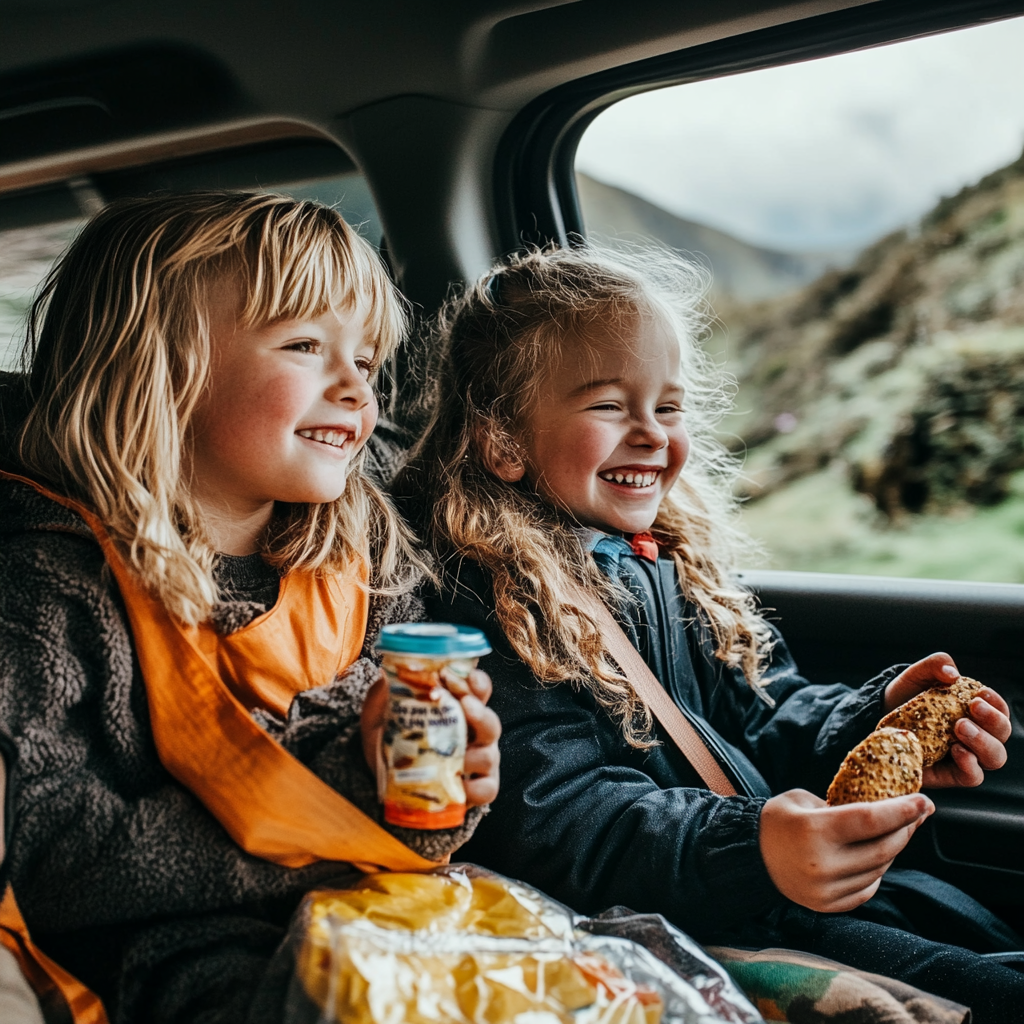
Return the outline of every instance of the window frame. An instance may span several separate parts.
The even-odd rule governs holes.
[[[941,0],[923,11],[918,0],[875,0],[839,11],[820,15],[647,59],[578,79],[536,98],[514,118],[500,140],[494,164],[494,188],[497,240],[505,253],[530,245],[574,245],[586,238],[575,182],[575,156],[582,135],[599,114],[620,100],[642,92],[774,67],[1004,20],[1024,14],[1024,0]]]

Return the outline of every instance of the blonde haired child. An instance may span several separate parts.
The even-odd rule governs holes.
[[[881,715],[926,687],[958,678],[951,658],[943,653],[890,670],[860,688],[808,685],[733,571],[745,541],[735,524],[731,486],[738,468],[713,433],[727,402],[727,380],[701,350],[703,274],[664,251],[621,255],[578,247],[514,255],[447,305],[438,323],[443,355],[429,428],[395,485],[415,524],[432,543],[443,585],[427,602],[433,615],[490,628],[496,652],[484,662],[495,681],[494,704],[502,719],[505,787],[492,813],[466,849],[467,858],[531,882],[587,913],[615,904],[662,913],[702,941],[749,946],[792,946],[884,973],[972,1005],[978,1021],[1021,1019],[1024,975],[913,933],[984,951],[1016,948],[1016,936],[984,908],[934,878],[885,870],[934,807],[923,793],[873,804],[828,808],[820,796],[846,752],[873,729]],[[703,739],[738,795],[717,796],[663,734],[608,651],[591,600],[598,598],[614,610],[633,645]],[[1003,699],[986,689],[959,723],[952,755],[926,773],[925,786],[974,785],[1004,762],[1010,727]]]
[[[375,252],[331,209],[278,196],[201,192],[112,203],[86,227],[48,279],[32,314],[28,408],[0,482],[0,741],[12,752],[8,791],[11,815],[0,936],[49,1000],[65,1001],[77,1021],[272,1021],[283,992],[267,969],[291,912],[310,887],[373,866],[418,868],[445,857],[471,834],[479,809],[458,829],[429,832],[382,828],[370,769],[381,710],[379,683],[359,725],[365,696],[380,674],[369,652],[381,623],[423,616],[408,590],[420,567],[407,532],[363,467],[378,411],[373,383],[407,331],[405,307]],[[492,800],[497,787],[497,718],[484,705],[491,686],[481,672],[462,701],[476,740],[467,755],[467,802],[475,808]]]

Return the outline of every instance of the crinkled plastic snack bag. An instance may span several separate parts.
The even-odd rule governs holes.
[[[673,945],[672,967],[638,943],[614,934],[614,919],[588,932],[587,921],[532,888],[469,865],[453,865],[426,874],[386,873],[366,876],[350,889],[315,891],[306,897],[293,929],[295,968],[286,1011],[286,1024],[676,1024],[761,1021],[758,1014],[719,966],[683,935],[661,921],[658,943]],[[687,978],[678,972],[685,963]]]

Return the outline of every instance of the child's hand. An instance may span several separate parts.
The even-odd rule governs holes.
[[[501,723],[495,712],[485,706],[492,694],[492,683],[488,674],[480,670],[472,670],[468,677],[470,693],[460,697],[469,730],[469,741],[465,758],[464,781],[468,807],[489,804],[496,798],[499,788],[499,770],[500,756],[498,743],[501,733]]]
[[[873,896],[885,872],[922,822],[935,810],[931,801],[921,793],[881,801],[828,807],[823,800],[804,790],[791,790],[771,798],[764,806],[760,820],[760,850],[771,880],[783,895],[801,905],[818,912],[839,912],[852,910]]]
[[[984,771],[1001,768],[1006,760],[1005,744],[1012,730],[1007,703],[993,690],[986,687],[969,703],[970,719],[964,718],[957,720],[955,731],[960,743],[954,743],[948,756],[938,763],[924,770],[923,787],[930,788],[967,787],[977,786],[984,780]],[[922,691],[936,685],[950,685],[960,676],[951,657],[944,653],[935,653],[910,666],[886,687],[884,705],[887,714]]]
[[[468,806],[479,806],[493,802],[498,793],[500,756],[498,746],[501,730],[500,722],[497,715],[485,706],[492,694],[492,684],[489,676],[481,670],[472,670],[468,677],[468,692],[458,695],[467,721],[469,736],[464,766],[464,785]],[[361,716],[361,724],[364,753],[370,767],[376,772],[380,756],[381,740],[388,713],[388,694],[386,681],[382,675],[371,688],[364,703]]]

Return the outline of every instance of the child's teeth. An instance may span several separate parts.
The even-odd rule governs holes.
[[[599,475],[607,481],[634,487],[639,488],[650,487],[656,480],[658,475],[657,471],[647,472],[648,473],[628,472],[624,473],[608,472]]]
[[[332,430],[313,430],[305,429],[297,431],[300,436],[333,446],[342,447],[346,441],[348,436],[346,433]]]

